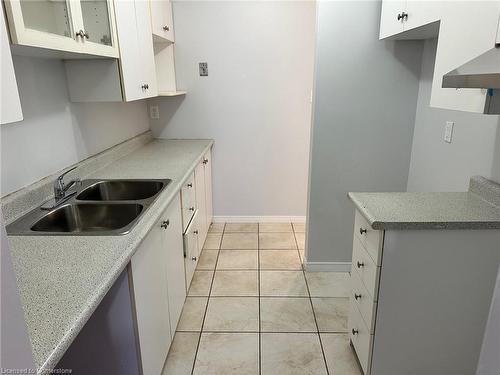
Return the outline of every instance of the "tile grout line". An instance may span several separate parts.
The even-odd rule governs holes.
[[[321,350],[324,362],[327,375],[329,375],[329,370],[322,342],[321,336],[313,303],[307,279],[305,270],[303,266],[302,265],[302,270],[305,281],[306,286],[309,297],[309,299],[316,327]],[[300,260],[300,251],[296,235],[295,228],[293,228],[293,222],[292,224],[293,232],[295,241],[296,243],[298,254]]]
[[[218,248],[218,252],[216,260],[213,271],[213,273],[208,294],[207,301],[202,321],[201,329],[200,329],[198,341],[196,349],[195,354],[191,371],[191,375],[193,375],[196,363],[198,353],[200,345],[207,312],[210,300],[211,293],[215,277],[215,274],[218,260],[222,244],[222,241],[224,236],[226,223],[224,223],[224,227],[222,233],[221,239]],[[203,247],[200,253],[200,255],[203,250]],[[210,230],[210,225],[209,228]]]

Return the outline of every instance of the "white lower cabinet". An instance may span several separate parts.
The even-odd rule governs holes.
[[[206,206],[207,208],[206,201],[205,188],[206,184],[204,158],[198,163],[198,164],[195,170],[196,196],[196,204],[198,211],[198,229],[199,233],[198,238],[198,245],[199,249],[202,249],[205,241],[208,230],[209,223],[207,223]]]
[[[459,230],[425,229],[374,230],[360,213],[356,212],[354,229],[348,331],[350,340],[364,375],[389,375],[412,374],[439,375],[447,374],[468,375],[476,373],[476,369],[500,262],[500,230]]]
[[[185,298],[181,215],[180,198],[178,194],[156,224],[145,238],[132,258],[130,264],[130,271],[135,307],[135,311],[143,375],[157,375],[161,373],[180,315]]]

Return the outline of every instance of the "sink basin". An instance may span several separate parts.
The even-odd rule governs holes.
[[[100,179],[88,179],[82,181],[81,190],[69,192],[71,196],[55,208],[49,211],[40,208],[36,208],[7,226],[7,233],[11,235],[91,235],[108,236],[123,235],[129,233],[138,222],[142,215],[153,205],[160,193],[172,181],[168,179],[126,179],[122,180]]]
[[[77,195],[76,199],[86,201],[113,201],[136,200],[142,200],[150,198],[158,194],[171,180],[104,180],[93,184],[86,188]]]
[[[99,204],[67,204],[57,208],[44,216],[32,225],[31,230],[37,232],[77,233],[80,232],[102,232],[117,231],[121,234],[128,232],[130,225],[141,213],[144,207],[140,204],[135,203],[121,204]]]

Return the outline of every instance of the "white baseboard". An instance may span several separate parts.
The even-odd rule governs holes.
[[[351,262],[311,262],[305,261],[304,264],[306,271],[317,272],[321,271],[332,272],[350,272],[351,268]]]
[[[262,222],[288,222],[305,223],[307,217],[303,216],[213,216],[213,223],[239,223]]]

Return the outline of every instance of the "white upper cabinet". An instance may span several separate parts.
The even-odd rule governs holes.
[[[0,24],[1,50],[1,63],[0,68],[1,80],[1,85],[0,124],[4,124],[23,120],[23,116],[15,73],[12,58],[9,41],[8,38],[4,16],[3,13],[0,17],[1,26]]]
[[[115,1],[117,24],[117,28],[119,37],[120,49],[120,63],[122,78],[122,83],[125,101],[129,101],[147,98],[157,96],[157,92],[156,76],[150,18],[149,5],[146,1],[140,0],[133,1]]]
[[[172,5],[170,1],[164,0],[150,0],[150,8],[152,28],[152,32],[155,42],[174,42],[174,31],[173,22]]]
[[[406,1],[393,1],[387,0],[382,2],[381,14],[380,33],[379,38],[382,39],[386,38],[390,36],[395,35],[404,31],[403,25],[404,19],[403,21],[404,16],[403,13],[406,7]]]
[[[424,39],[436,35],[438,30],[437,26],[431,29],[426,29],[419,32],[411,33],[404,33],[424,26],[439,20],[439,14],[440,2],[436,1],[414,0],[384,0],[382,3],[380,29],[379,39],[382,39],[394,37],[396,39]]]
[[[36,1],[28,0],[5,0],[5,6],[12,40],[13,44],[24,46],[35,47],[71,53],[110,57],[118,57],[118,49],[113,4],[113,0],[40,0]]]
[[[430,104],[432,107],[480,113],[484,113],[486,101],[486,91],[481,89],[466,89],[442,88],[442,80],[444,75],[476,57],[494,47],[497,34],[497,28],[500,10],[500,1],[439,1],[407,0],[401,1],[383,0],[381,12],[380,32],[379,39],[424,39],[439,36],[435,62]]]

